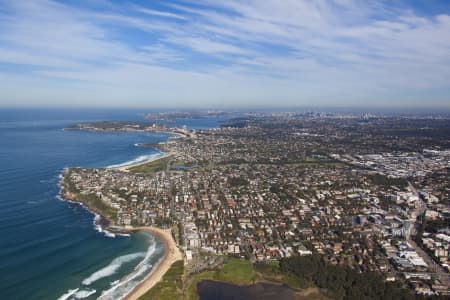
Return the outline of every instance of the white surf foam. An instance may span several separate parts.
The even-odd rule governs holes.
[[[141,257],[145,257],[145,253],[143,252],[137,252],[139,253],[134,253],[126,255],[121,256],[116,258],[107,266],[95,272],[85,279],[82,282],[83,285],[89,285],[98,280],[102,278],[110,276],[116,273],[119,268],[125,263],[130,262],[136,259]]]
[[[101,216],[99,214],[95,213],[94,216],[95,214],[93,221],[94,229],[99,232],[102,233],[103,231],[102,227],[97,223],[101,220]]]
[[[94,222],[100,221],[101,217],[99,214],[95,213],[94,216]]]
[[[66,300],[68,299],[73,295],[80,289],[78,288],[76,289],[68,290],[68,291],[57,299],[58,300]]]
[[[98,224],[101,219],[101,216],[95,213],[95,216],[93,221],[94,229],[99,232],[104,234],[106,237],[115,238],[116,236],[116,234],[109,231],[105,229],[104,230],[100,224]]]
[[[106,230],[104,230],[104,233],[106,237],[115,238],[116,236],[117,235],[113,233]]]
[[[117,233],[116,235],[124,237],[129,237],[132,235],[125,233]]]
[[[112,282],[111,281],[110,285],[113,286],[120,282],[120,280],[116,280]]]
[[[115,164],[107,166],[106,168],[114,168],[123,167],[135,164],[140,163],[163,156],[163,153],[159,152],[158,153],[154,153],[149,155],[142,155],[132,160],[124,162],[124,163]]]
[[[76,299],[83,299],[89,297],[91,295],[96,293],[96,290],[83,290],[76,292],[74,295]]]
[[[105,291],[104,290],[98,300],[114,300],[121,299],[135,287],[143,278],[137,280],[136,278],[147,272],[151,270],[153,266],[149,260],[156,251],[156,244],[153,240],[147,251],[143,260],[135,267],[134,271],[121,280],[115,284],[109,289]]]

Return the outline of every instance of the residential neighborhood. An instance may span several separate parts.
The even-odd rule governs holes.
[[[246,120],[245,126],[227,124],[220,128],[207,130],[172,130],[187,133],[174,136],[165,143],[153,146],[171,155],[140,166],[131,167],[126,170],[70,168],[64,172],[67,192],[94,197],[114,210],[112,225],[125,228],[133,226],[150,225],[166,228],[177,228],[180,248],[184,251],[186,264],[195,269],[202,262],[200,253],[216,256],[229,255],[257,262],[269,262],[292,256],[306,256],[317,252],[331,264],[349,266],[359,272],[376,272],[382,274],[386,281],[402,282],[420,295],[450,295],[449,265],[450,228],[449,186],[450,150],[441,146],[424,148],[417,152],[426,137],[396,139],[384,136],[385,144],[373,146],[382,138],[375,133],[386,124],[392,125],[403,121],[386,118],[346,117],[277,115]],[[348,128],[363,121],[370,125],[371,139],[357,130]],[[342,124],[332,128],[330,122]],[[345,141],[352,135],[352,143]]]

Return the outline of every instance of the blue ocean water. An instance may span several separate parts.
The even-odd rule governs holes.
[[[129,237],[121,236],[112,239],[95,230],[93,224],[93,215],[78,205],[58,200],[58,177],[62,169],[70,166],[93,167],[103,167],[133,160],[140,157],[155,154],[157,150],[144,147],[135,147],[136,143],[165,141],[169,135],[164,133],[99,133],[62,130],[68,125],[82,121],[105,120],[143,120],[143,112],[130,110],[88,110],[0,109],[0,299],[95,299],[106,292],[104,299],[116,299],[146,274],[163,254],[162,243],[146,233],[138,233]],[[217,119],[199,119],[183,122],[192,128],[207,128],[217,126]],[[128,281],[117,282],[128,273]]]

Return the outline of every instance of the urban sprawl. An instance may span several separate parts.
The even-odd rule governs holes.
[[[85,204],[109,220],[111,229],[147,225],[177,229],[179,245],[185,255],[185,261],[191,270],[200,270],[205,263],[199,253],[209,253],[208,257],[231,255],[257,262],[267,262],[295,255],[306,256],[316,252],[332,264],[347,265],[361,272],[374,271],[383,274],[385,280],[402,282],[418,294],[429,295],[450,295],[449,264],[450,226],[450,160],[449,119],[442,117],[278,113],[247,115],[231,119],[218,128],[205,130],[190,130],[185,127],[175,128],[149,123],[107,122],[77,125],[74,129],[101,131],[162,131],[174,133],[167,142],[152,146],[168,154],[158,160],[124,170],[72,168],[65,169],[63,183],[65,197]]]

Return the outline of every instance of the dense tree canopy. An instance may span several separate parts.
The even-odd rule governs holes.
[[[336,299],[413,299],[414,295],[397,284],[391,283],[386,283],[379,274],[371,272],[359,274],[357,271],[345,266],[337,266],[326,263],[317,255],[286,258],[280,261],[280,272],[293,274],[298,277],[304,280],[309,280],[322,289],[326,289],[328,295]]]

